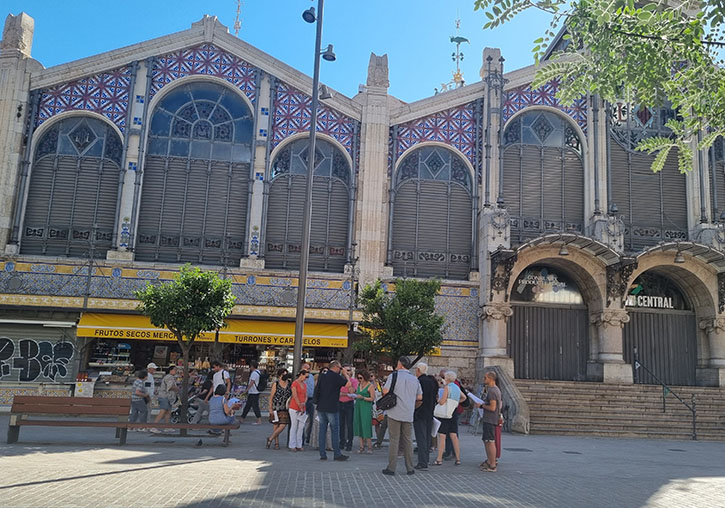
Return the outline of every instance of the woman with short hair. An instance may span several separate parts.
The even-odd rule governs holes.
[[[443,465],[443,454],[445,450],[446,435],[450,437],[452,443],[455,456],[455,465],[460,465],[460,449],[458,435],[458,421],[453,415],[450,419],[439,418],[441,423],[438,432],[438,451],[437,460],[432,464],[438,466]],[[462,394],[461,390],[455,383],[456,377],[456,373],[452,371],[448,371],[443,375],[444,386],[438,400],[438,405],[445,406],[447,401],[450,399],[461,402],[466,396]]]
[[[371,377],[367,370],[362,369],[357,372],[358,387],[355,393],[353,425],[353,435],[360,438],[360,445],[358,453],[365,453],[365,444],[367,441],[367,453],[372,454],[372,407],[375,396],[375,391],[371,381]]]

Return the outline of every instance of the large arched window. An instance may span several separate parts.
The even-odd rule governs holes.
[[[471,268],[472,246],[472,183],[469,169],[460,157],[450,150],[436,146],[425,146],[411,152],[402,159],[395,174],[393,201],[391,205],[392,221],[389,260],[393,267],[395,276],[436,277],[462,280],[467,279]]]
[[[115,221],[122,153],[122,141],[112,127],[98,119],[79,116],[65,119],[53,124],[38,141],[32,166],[21,241],[21,254],[103,258],[112,246],[113,232]]]
[[[245,234],[253,135],[253,118],[247,103],[235,92],[215,83],[195,82],[177,88],[162,99],[154,110],[150,125],[147,154],[145,161],[136,246],[136,259],[143,261],[186,262],[221,265],[239,265]]]
[[[516,117],[506,126],[503,139],[503,166],[502,170],[504,203],[512,217],[512,243],[522,243],[531,238],[550,232],[565,232],[582,233],[584,225],[584,173],[580,139],[573,126],[559,115],[549,111],[533,110]]]
[[[679,172],[676,150],[671,151],[662,170],[655,174],[651,168],[653,156],[634,151],[640,140],[653,136],[671,136],[671,131],[665,125],[668,120],[675,117],[675,112],[668,108],[650,109],[643,106],[632,107],[618,102],[609,108],[610,123],[608,153],[610,205],[617,205],[618,213],[623,216],[626,228],[625,239],[625,250],[637,251],[660,242],[686,240],[688,235],[686,177]]]
[[[349,217],[351,193],[351,171],[347,158],[329,142],[318,138],[316,144],[309,265],[309,270],[343,273],[347,257],[350,224]],[[271,167],[271,183],[268,199],[265,245],[265,268],[298,270],[302,239],[303,216],[308,158],[308,139],[304,138],[295,141],[282,148],[275,157]]]

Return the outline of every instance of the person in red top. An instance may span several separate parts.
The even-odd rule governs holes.
[[[342,369],[351,382],[351,387],[348,389],[344,387],[340,389],[339,406],[340,436],[340,449],[350,452],[353,442],[354,399],[347,394],[357,392],[358,382],[352,375],[352,368],[349,364],[345,364]]]
[[[291,423],[289,443],[289,448],[297,452],[302,451],[303,443],[303,433],[306,421],[308,417],[305,410],[307,398],[307,379],[310,374],[308,370],[302,369],[297,378],[292,384],[292,395],[289,406],[289,410]]]

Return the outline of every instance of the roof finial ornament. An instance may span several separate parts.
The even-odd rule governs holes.
[[[241,28],[241,12],[242,0],[237,0],[236,18],[233,27],[235,32],[235,36],[239,37],[239,32]]]
[[[452,54],[452,59],[456,65],[456,69],[452,73],[452,79],[450,82],[441,84],[441,90],[435,89],[435,94],[464,86],[465,80],[463,77],[463,73],[460,68],[460,63],[464,60],[464,55],[461,49],[461,43],[471,43],[468,39],[460,35],[460,29],[461,21],[459,15],[455,21],[456,35],[450,37],[450,42],[455,44],[455,50]]]

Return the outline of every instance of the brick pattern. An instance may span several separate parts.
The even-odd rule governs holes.
[[[517,112],[531,106],[549,106],[558,109],[563,112],[576,122],[586,134],[587,112],[587,97],[582,97],[575,101],[573,105],[569,106],[562,105],[556,97],[559,85],[558,81],[554,80],[533,91],[529,84],[514,88],[506,91],[506,96],[503,105],[503,121],[505,122],[513,116]]]
[[[90,111],[102,115],[118,126],[121,131],[125,131],[130,92],[131,68],[127,66],[99,74],[40,90],[40,98],[38,112],[35,121],[36,127],[59,113],[71,111]]]
[[[152,70],[152,79],[150,97],[152,97],[166,85],[180,78],[193,75],[213,76],[224,80],[239,88],[254,104],[256,97],[256,68],[240,58],[224,51],[212,44],[204,44],[164,55],[156,58]]]
[[[272,131],[271,148],[275,147],[285,139],[295,134],[309,132],[311,121],[311,97],[304,93],[284,83],[278,82],[276,89],[275,107],[272,120]],[[339,142],[355,160],[360,155],[353,153],[354,144],[353,139],[355,132],[355,120],[343,114],[336,111],[321,103],[319,108],[316,128],[317,132],[328,135]]]

